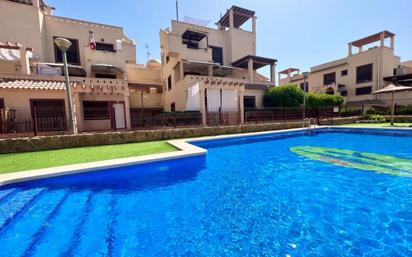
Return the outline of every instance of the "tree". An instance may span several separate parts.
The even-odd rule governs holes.
[[[266,90],[263,97],[263,105],[266,107],[299,107],[303,103],[303,99],[304,93],[297,85],[290,84],[288,85],[280,86],[276,87],[272,87]]]
[[[311,110],[315,110],[319,108],[325,107],[340,106],[343,104],[344,100],[345,99],[341,96],[335,95],[322,94],[314,93],[308,93],[307,96],[307,105]]]

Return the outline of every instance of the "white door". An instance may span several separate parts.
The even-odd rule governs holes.
[[[115,117],[115,124],[117,129],[122,129],[126,128],[125,118],[124,105],[123,103],[114,103],[113,106]]]

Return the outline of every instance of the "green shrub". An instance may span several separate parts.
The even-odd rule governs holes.
[[[386,115],[390,114],[390,110],[388,109],[383,109],[379,110],[373,109],[369,109],[366,111],[366,115]]]
[[[341,96],[325,94],[312,93],[308,93],[307,96],[307,105],[311,110],[315,110],[319,108],[326,107],[336,106],[340,106],[344,103],[344,98]]]
[[[396,114],[399,115],[412,115],[412,105],[407,105],[409,106],[397,106],[396,110]]]
[[[291,85],[277,86],[279,87],[272,87],[266,90],[263,97],[263,103],[265,107],[299,107],[303,102],[303,98],[304,94],[302,90],[296,85],[289,84]]]
[[[368,115],[364,116],[362,120],[361,120],[356,123],[382,123],[386,122],[385,116],[384,118],[383,116],[376,114],[372,114],[374,115]]]
[[[362,114],[362,111],[359,109],[341,109],[339,113],[341,114],[339,115],[343,117],[358,116]]]

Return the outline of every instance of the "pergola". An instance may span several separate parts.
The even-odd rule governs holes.
[[[270,65],[270,78],[272,82],[275,82],[275,68],[277,60],[269,58],[256,56],[252,55],[248,55],[243,57],[232,63],[232,66],[235,67],[244,69],[248,69],[250,82],[253,82],[254,78],[254,70],[256,70],[268,65]]]
[[[224,14],[216,24],[220,27],[222,28],[226,27],[227,28],[239,28],[252,17],[254,19],[255,12],[244,8],[239,7],[234,5]]]

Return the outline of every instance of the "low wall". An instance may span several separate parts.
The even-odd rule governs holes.
[[[74,135],[66,135],[44,136],[24,138],[18,138],[0,139],[0,154],[9,153],[24,152],[56,149],[76,147],[105,145],[129,143],[184,138],[230,134],[254,132],[298,128],[302,126],[302,121],[296,121],[298,122],[253,124],[231,126],[213,127],[178,128],[174,129],[152,130],[147,130],[123,132],[89,133]],[[350,123],[359,118],[340,118],[338,124]]]

